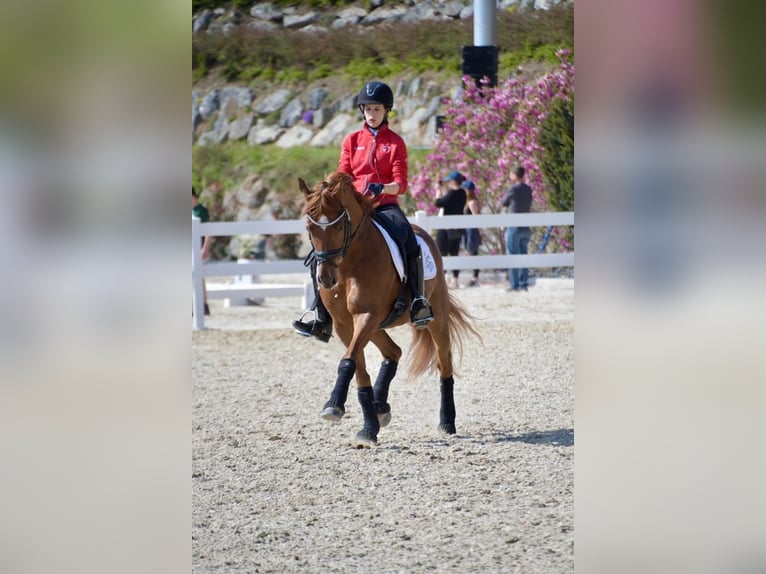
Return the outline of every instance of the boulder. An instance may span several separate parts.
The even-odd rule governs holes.
[[[213,17],[212,11],[205,9],[202,13],[193,20],[193,35],[195,35],[202,31],[206,29],[210,23]]]
[[[274,7],[271,3],[260,3],[253,6],[250,10],[250,15],[255,18],[262,20],[273,22],[282,22],[284,16],[282,12]]]
[[[276,146],[285,148],[303,145],[307,144],[311,139],[313,135],[312,130],[300,125],[296,125],[285,132],[276,142]]]
[[[247,143],[250,145],[262,145],[272,143],[276,141],[285,130],[274,125],[265,125],[259,122],[249,130]]]
[[[289,102],[289,103],[283,110],[280,117],[279,124],[280,127],[291,127],[298,123],[301,120],[303,112],[303,107],[299,99],[295,98]]]
[[[283,27],[290,29],[302,28],[317,21],[320,17],[320,14],[316,12],[311,12],[303,14],[286,15],[283,20]]]
[[[315,88],[310,91],[307,97],[307,107],[310,109],[315,110],[319,109],[322,105],[324,101],[329,94],[328,90],[320,87],[319,88]]]
[[[365,26],[379,24],[386,21],[387,23],[394,22],[401,20],[409,9],[402,7],[393,7],[391,8],[386,8],[375,10],[366,15],[361,21],[361,24]]]
[[[199,107],[199,112],[204,120],[210,117],[219,110],[220,104],[220,98],[221,90],[219,89],[212,90],[204,97],[202,102]]]
[[[254,111],[260,115],[266,115],[280,110],[287,104],[292,94],[290,90],[286,89],[280,89],[271,94],[263,101],[255,106]]]
[[[246,116],[238,118],[230,123],[229,127],[228,138],[231,140],[237,140],[245,138],[249,133],[252,126],[253,118],[251,114]]]
[[[311,139],[310,145],[313,147],[325,147],[333,145],[339,146],[345,136],[351,131],[357,128],[356,123],[351,115],[347,114],[341,114],[336,116],[320,131]]]

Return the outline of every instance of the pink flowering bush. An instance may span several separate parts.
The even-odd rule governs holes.
[[[432,214],[438,212],[432,202],[439,182],[449,171],[457,169],[476,184],[477,193],[484,213],[501,213],[503,209],[499,202],[510,185],[510,171],[519,164],[526,169],[526,180],[533,190],[533,211],[548,211],[543,175],[540,165],[543,150],[540,144],[540,129],[555,98],[569,99],[574,97],[574,67],[568,50],[557,51],[561,66],[538,78],[526,81],[516,76],[511,76],[496,87],[477,86],[469,76],[464,77],[464,88],[461,99],[448,102],[443,127],[436,137],[433,150],[420,170],[411,177],[410,190],[417,208]],[[504,229],[483,229],[484,246],[491,255],[505,253]],[[558,240],[558,250],[566,251],[569,246]]]

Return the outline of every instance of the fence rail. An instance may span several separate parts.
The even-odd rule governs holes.
[[[262,235],[300,234],[305,232],[305,220],[217,222],[202,223],[193,216],[192,226],[193,329],[204,330],[203,278],[217,276],[292,274],[306,273],[304,283],[286,285],[260,284],[235,286],[231,284],[208,290],[208,297],[224,297],[235,292],[245,296],[270,296],[303,294],[304,304],[309,302],[310,290],[308,285],[310,278],[302,259],[269,261],[219,262],[203,263],[201,257],[201,238],[205,236]],[[469,228],[491,228],[555,226],[574,226],[574,212],[561,212],[440,216],[429,216],[420,210],[415,216],[407,219],[426,230]],[[556,267],[574,267],[574,252],[550,254],[461,256],[444,257],[444,270]]]

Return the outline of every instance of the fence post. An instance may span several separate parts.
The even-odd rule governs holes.
[[[428,223],[428,218],[426,212],[421,210],[417,210],[415,214],[415,224],[417,225],[426,231],[430,231]]]
[[[201,233],[200,228],[201,222],[199,218],[192,217],[192,273],[193,295],[193,326],[195,330],[204,330],[204,304],[203,283],[201,247]]]

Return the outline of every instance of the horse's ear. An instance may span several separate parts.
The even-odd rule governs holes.
[[[310,195],[312,190],[308,187],[306,183],[302,178],[298,178],[299,183],[299,187],[302,193],[307,197]]]

